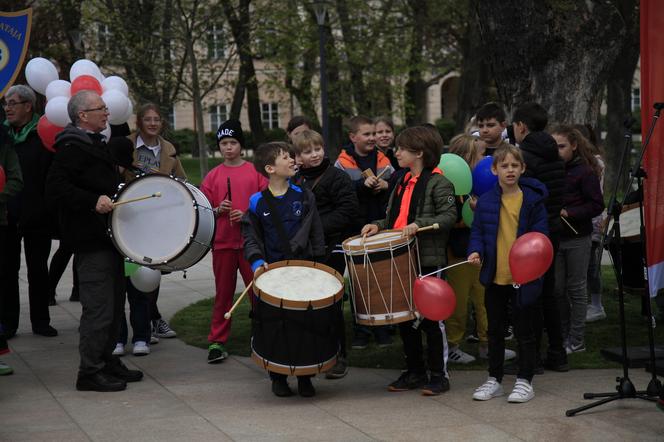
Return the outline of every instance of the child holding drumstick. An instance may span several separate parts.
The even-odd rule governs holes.
[[[217,212],[216,229],[212,254],[216,291],[209,336],[208,363],[219,363],[229,356],[225,347],[230,334],[231,320],[224,318],[224,314],[231,308],[236,287],[238,268],[246,286],[254,277],[249,264],[244,258],[242,253],[243,241],[240,228],[240,219],[248,208],[250,195],[265,189],[267,180],[255,170],[252,164],[245,161],[241,156],[244,140],[240,122],[236,120],[229,120],[221,124],[217,132],[217,140],[219,148],[224,158],[224,162],[210,171],[201,184],[201,189]]]
[[[244,240],[244,254],[254,272],[261,266],[268,268],[268,264],[287,259],[322,259],[325,254],[325,245],[322,225],[316,207],[315,199],[311,191],[293,185],[289,181],[295,174],[295,162],[289,154],[289,146],[282,142],[271,142],[259,146],[255,153],[254,166],[256,171],[269,179],[268,188],[251,196],[248,209],[242,218],[241,223]],[[276,396],[284,397],[293,395],[287,382],[287,375],[271,372],[272,391]],[[301,396],[309,397],[315,395],[315,390],[311,382],[311,376],[298,376],[298,391]]]
[[[456,211],[453,186],[437,167],[443,146],[443,141],[437,131],[423,126],[407,128],[396,138],[396,157],[401,167],[409,169],[396,186],[389,199],[386,218],[364,226],[361,233],[368,236],[376,234],[379,230],[387,228],[402,229],[405,236],[414,236],[419,228],[439,224],[439,230],[431,230],[418,235],[420,259],[423,273],[429,273],[443,267],[446,263],[446,251],[449,232],[456,220]],[[447,368],[447,341],[443,322],[422,319],[421,322],[409,321],[398,324],[403,344],[407,368],[398,379],[389,385],[388,391],[404,391],[421,387],[423,395],[437,395],[450,389]],[[424,363],[421,333],[426,333],[429,376]]]

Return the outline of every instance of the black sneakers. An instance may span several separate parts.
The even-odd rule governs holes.
[[[32,328],[33,334],[39,335],[47,337],[54,337],[58,335],[58,333],[56,329],[49,325],[45,325],[47,326],[34,327]]]
[[[316,393],[313,385],[311,381],[311,377],[307,376],[298,376],[298,394],[303,397],[313,397]]]
[[[346,376],[348,372],[348,364],[346,358],[339,356],[336,363],[330,370],[325,373],[325,379],[338,379],[342,378]]]
[[[276,396],[281,397],[288,397],[293,395],[293,393],[289,386],[285,377],[283,378],[272,379],[272,391]]]
[[[388,387],[388,391],[396,392],[412,390],[413,389],[420,388],[426,385],[429,381],[426,373],[417,373],[409,371],[404,371],[397,380],[391,383]]]
[[[421,390],[423,395],[428,396],[435,396],[447,391],[449,391],[450,387],[449,380],[441,373],[432,373],[429,381]]]

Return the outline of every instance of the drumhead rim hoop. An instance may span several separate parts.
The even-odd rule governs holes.
[[[302,260],[285,260],[269,264],[267,270],[262,266],[258,268],[254,277],[255,282],[264,273],[274,269],[291,266],[296,266],[314,268],[324,271],[333,276],[340,282],[341,288],[333,294],[324,298],[313,300],[297,300],[282,298],[271,294],[257,287],[255,283],[253,287],[255,296],[259,299],[277,308],[281,307],[292,310],[307,310],[310,305],[313,310],[326,308],[338,302],[342,299],[344,291],[344,277],[331,267],[318,262]]]
[[[200,221],[197,207],[203,207],[198,204],[195,196],[187,185],[187,181],[171,175],[158,172],[153,173],[145,173],[138,176],[130,182],[123,184],[112,198],[113,203],[121,201],[119,197],[138,182],[142,179],[148,179],[152,177],[166,178],[175,181],[187,191],[191,200],[194,217],[194,222],[191,230],[188,235],[186,246],[190,245],[194,238],[194,234],[198,231]],[[107,219],[107,233],[116,249],[130,261],[145,267],[163,267],[174,261],[187,252],[188,247],[183,247],[180,251],[164,260],[160,260],[148,263],[139,258],[138,262],[133,256],[128,256],[126,249],[125,244],[120,244],[116,239],[117,235],[113,233],[113,227],[114,211],[112,211]],[[196,261],[198,262],[205,256],[203,256]],[[216,234],[216,222],[214,228]],[[212,246],[208,246],[209,251]],[[138,256],[134,252],[132,255]]]
[[[342,243],[342,248],[346,254],[352,254],[356,252],[371,252],[383,250],[388,250],[410,245],[415,241],[415,237],[406,237],[400,236],[396,238],[378,242],[371,242],[371,237],[366,237],[369,242],[362,245],[351,245],[350,243],[355,240],[362,238],[362,235],[357,235],[346,239]],[[379,232],[380,233],[402,233],[402,231],[397,229],[387,229]]]

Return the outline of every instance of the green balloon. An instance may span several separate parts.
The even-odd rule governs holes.
[[[132,276],[141,267],[137,264],[132,262],[125,261],[124,266],[124,275],[127,277]]]
[[[470,198],[464,202],[464,203],[462,207],[462,218],[466,226],[471,227],[474,217],[474,213],[470,206]]]
[[[455,154],[445,153],[441,157],[438,167],[442,170],[444,175],[454,186],[456,195],[466,195],[470,193],[472,188],[472,175],[470,167],[463,158]]]

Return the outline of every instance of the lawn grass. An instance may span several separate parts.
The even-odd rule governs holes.
[[[570,355],[569,360],[571,367],[579,369],[620,367],[616,363],[605,361],[600,354],[600,348],[620,346],[620,333],[618,317],[618,302],[614,290],[615,284],[612,267],[603,265],[602,274],[604,289],[604,305],[608,319],[586,325],[586,352]],[[183,309],[174,316],[171,322],[172,327],[178,332],[178,336],[188,344],[202,348],[207,348],[207,343],[213,299],[209,298],[198,302]],[[372,343],[364,350],[352,350],[349,345],[352,338],[352,325],[349,302],[345,302],[345,313],[350,365],[361,367],[386,368],[400,369],[404,367],[401,342],[397,332],[394,337],[394,345],[388,348],[379,348]],[[244,301],[234,313],[231,338],[227,344],[228,351],[233,355],[250,356],[250,344],[251,324],[249,316],[249,301]],[[641,312],[641,300],[639,296],[626,295],[625,304],[628,346],[647,345],[647,330]],[[486,362],[479,360],[465,366],[454,364],[453,370],[486,370]],[[462,343],[462,349],[471,354],[477,355],[477,344]],[[664,343],[664,330],[659,326],[655,331],[655,343],[660,344]],[[514,348],[516,342],[513,340],[508,342],[508,347]]]
[[[185,157],[179,157],[186,174],[188,182],[196,186],[199,186],[202,180],[200,171],[200,167],[199,158]],[[222,162],[222,158],[214,157],[208,157],[208,169],[210,170],[215,167]]]

